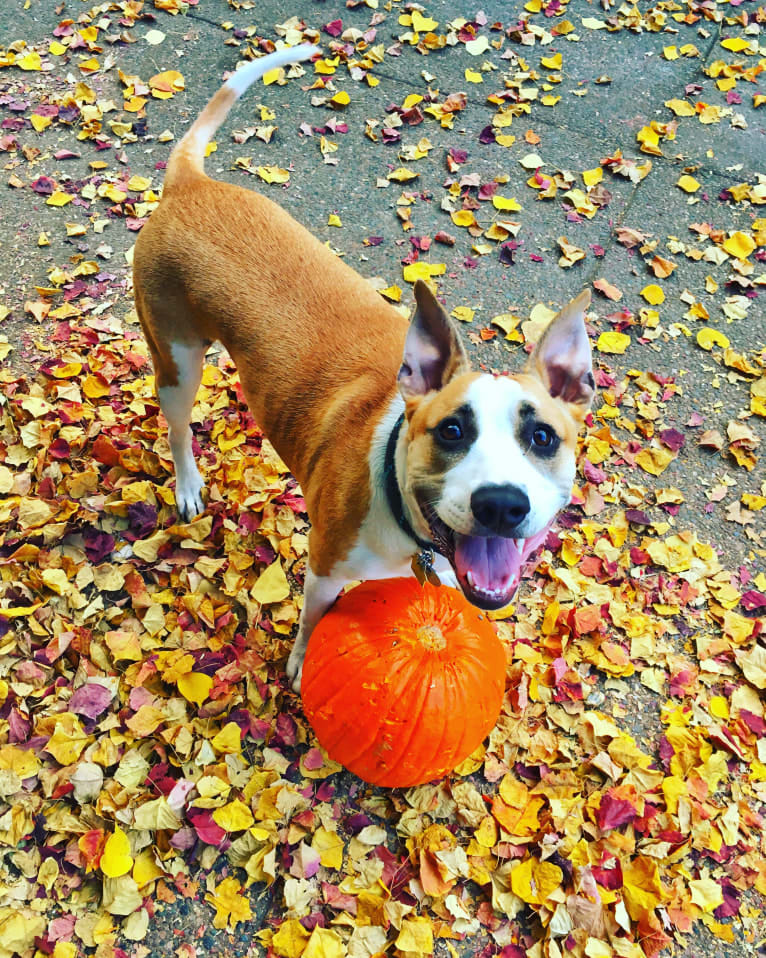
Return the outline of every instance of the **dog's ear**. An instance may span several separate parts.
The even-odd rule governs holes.
[[[585,290],[561,310],[551,322],[536,345],[526,365],[527,372],[540,378],[551,396],[576,405],[584,416],[589,408],[595,392],[595,382],[593,377],[591,348],[585,325],[585,313],[590,303],[590,290]]]
[[[468,358],[455,325],[437,301],[430,289],[422,280],[415,282],[414,292],[417,305],[406,336],[403,359],[398,376],[399,388],[405,400],[425,395],[428,391],[441,389],[450,379],[469,368]]]

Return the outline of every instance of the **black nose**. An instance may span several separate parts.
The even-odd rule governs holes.
[[[525,491],[510,485],[486,485],[475,490],[471,498],[471,508],[476,519],[483,527],[496,535],[510,537],[518,526],[526,517],[530,510],[530,503]]]

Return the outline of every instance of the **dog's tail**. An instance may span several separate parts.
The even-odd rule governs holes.
[[[270,71],[286,65],[306,60],[320,52],[319,46],[303,44],[284,49],[249,62],[230,77],[207,104],[200,115],[173,150],[168,163],[165,179],[165,191],[188,174],[204,175],[204,162],[206,147],[227,116],[232,106],[251,85]]]

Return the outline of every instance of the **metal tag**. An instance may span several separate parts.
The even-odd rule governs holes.
[[[441,581],[433,566],[434,558],[434,552],[430,549],[424,549],[412,557],[412,571],[422,587],[426,581],[435,586],[441,586]]]

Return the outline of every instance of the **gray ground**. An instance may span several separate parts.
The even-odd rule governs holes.
[[[595,332],[612,329],[606,315],[624,307],[633,313],[632,345],[625,356],[598,355],[601,367],[620,377],[629,368],[682,377],[683,393],[663,410],[655,427],[683,427],[695,410],[705,418],[701,428],[720,431],[747,406],[748,384],[671,326],[684,321],[683,290],[711,305],[709,325],[726,332],[734,349],[752,356],[765,342],[762,293],[751,305],[746,318],[728,324],[720,310],[723,290],[713,299],[704,293],[705,276],[712,273],[723,287],[728,271],[667,251],[669,236],[692,244],[689,223],[708,222],[729,230],[750,225],[766,208],[719,201],[722,189],[766,173],[766,108],[752,109],[754,85],[738,84],[746,129],[731,125],[729,116],[712,125],[681,118],[675,140],[662,140],[663,157],[652,157],[653,172],[640,182],[604,177],[613,199],[593,219],[567,223],[560,200],[536,202],[524,183],[528,175],[517,162],[529,151],[540,153],[547,171],[591,169],[617,150],[643,163],[635,133],[651,120],[673,120],[663,101],[683,95],[687,84],[700,84],[705,102],[726,104],[703,68],[722,56],[718,24],[703,20],[679,33],[579,31],[583,40],[520,51],[534,67],[554,48],[563,54],[563,81],[552,90],[563,98],[552,110],[536,105],[531,115],[513,120],[518,142],[510,149],[479,143],[478,134],[495,113],[463,78],[466,66],[478,69],[485,59],[504,65],[492,52],[474,59],[448,50],[388,58],[378,72],[380,86],[363,91],[339,71],[337,87],[350,91],[352,103],[340,114],[313,105],[298,83],[256,90],[237,107],[207,167],[221,178],[265,189],[316,234],[332,243],[362,274],[402,285],[400,260],[412,249],[394,210],[403,188],[416,192],[412,234],[433,236],[440,228],[458,237],[454,248],[433,246],[430,258],[449,266],[439,285],[450,307],[466,305],[478,311],[465,330],[476,360],[493,369],[516,367],[522,359],[499,338],[483,344],[478,335],[494,315],[512,310],[524,320],[536,302],[556,306],[602,276],[624,293],[619,305],[594,295]],[[115,69],[88,79],[102,96],[119,99],[116,69],[145,76],[175,66],[186,75],[186,93],[151,105],[145,137],[125,145],[123,159],[132,173],[160,179],[154,164],[167,158],[169,147],[155,138],[167,128],[178,138],[237,60],[238,43],[222,21],[274,37],[274,25],[296,15],[315,27],[341,16],[344,24],[366,28],[373,13],[368,7],[306,0],[259,0],[255,4],[205,0],[183,17],[157,12],[157,21],[134,28],[135,45],[114,45]],[[22,309],[34,285],[44,285],[47,270],[79,252],[92,256],[102,238],[114,248],[109,270],[127,275],[124,255],[136,237],[120,226],[109,226],[103,237],[68,240],[43,201],[28,190],[7,188],[3,193],[0,244],[0,301],[12,309],[0,330],[16,348],[10,364],[25,372],[35,368],[35,340],[45,333]],[[686,429],[686,445],[655,485],[680,487],[685,497],[677,522],[720,548],[728,569],[746,563],[754,574],[763,569],[762,513],[754,513],[747,528],[726,518],[726,508],[745,492],[764,494],[762,466],[750,473],[719,453],[699,447]],[[482,182],[504,172],[511,181],[500,190],[523,203],[515,265],[501,266],[494,251],[467,269],[468,237],[441,210],[447,148],[465,148],[470,157],[459,173],[480,173]],[[209,906],[181,899],[160,912],[136,953],[157,958],[187,940],[212,955],[256,954],[247,935],[281,910],[278,888],[252,899],[256,917],[246,930],[227,937],[212,930]],[[433,122],[402,128],[401,144],[388,146],[363,137],[366,118],[385,119],[385,107],[429,86],[421,71],[432,73],[431,85],[449,93],[470,87],[469,106],[456,117],[454,130],[442,130]],[[80,2],[3,0],[0,16],[0,45],[48,38],[62,16],[79,14]],[[84,178],[95,152],[90,141],[75,145],[73,134],[54,127],[32,141],[42,151],[33,173]],[[638,255],[617,242],[615,230],[625,225],[658,240],[657,251],[679,266],[668,280],[654,280]],[[523,6],[495,0],[473,4],[463,0],[428,0],[427,13],[442,22],[483,9],[489,20],[510,23]],[[434,144],[428,158],[411,164],[421,175],[414,183],[376,189],[376,180],[400,164],[396,150],[415,143],[424,135]],[[640,290],[651,281],[666,290],[659,335],[640,343]],[[298,124],[322,125],[335,116],[350,132],[329,137],[338,144],[337,165],[322,164],[318,142],[299,138]],[[27,98],[62,81],[56,75],[0,71],[0,90]],[[240,146],[231,140],[231,130],[255,124],[260,101],[276,111],[279,130],[269,145],[255,138]],[[236,157],[291,168],[290,187],[265,186],[232,165]],[[729,947],[698,930],[684,956],[743,958],[754,948],[739,941]],[[656,707],[638,685],[627,705],[635,736],[656,721]],[[568,270],[557,266],[559,236],[588,251],[585,259]],[[663,45],[695,42],[701,56],[668,62],[662,55]],[[572,20],[606,14],[595,4],[572,0],[567,15]],[[675,184],[688,171],[701,183],[696,207]],[[378,30],[387,46],[399,32],[396,4]],[[167,34],[157,48],[140,39],[153,25]],[[721,483],[730,484],[722,501],[710,506],[709,491]],[[63,147],[78,150],[81,158],[56,161],[52,153]],[[455,945],[461,954],[472,954],[480,946],[469,942]],[[753,417],[747,422],[763,440],[763,421]],[[341,216],[342,230],[326,226],[330,213]],[[37,248],[39,231],[47,230],[51,245]],[[525,144],[524,131],[535,130],[540,144]],[[652,478],[641,472],[634,480],[649,488]],[[364,245],[369,236],[383,236],[380,246]],[[128,311],[128,300],[114,305],[118,315]],[[596,257],[589,244],[602,247],[605,255]],[[24,179],[33,174],[23,165],[17,172]],[[753,13],[753,3],[736,9]]]

